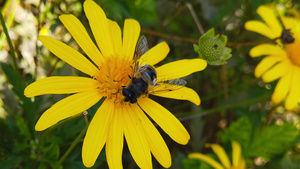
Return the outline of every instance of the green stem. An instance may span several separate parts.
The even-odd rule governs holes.
[[[194,111],[189,113],[179,113],[175,115],[177,116],[180,121],[184,121],[192,119],[197,118],[210,114],[222,111],[223,110],[231,109],[234,108],[259,102],[270,98],[271,94],[272,93],[267,93],[269,94],[263,95],[261,96],[253,99],[247,100],[232,104],[221,106],[207,110]]]
[[[10,52],[12,57],[14,69],[15,69],[19,77],[20,77],[19,70],[16,59],[14,47],[13,46],[9,35],[8,32],[7,28],[5,24],[4,18],[1,11],[0,13],[0,18],[4,33],[5,33],[7,40],[8,43],[10,48]]]
[[[68,149],[60,159],[56,165],[55,168],[58,168],[69,155],[73,150],[75,147],[81,140],[86,132],[87,129],[89,125],[86,125],[86,126],[77,137]]]

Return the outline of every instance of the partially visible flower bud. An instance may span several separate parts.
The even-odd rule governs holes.
[[[208,64],[213,65],[221,65],[225,64],[227,59],[228,60],[231,56],[231,49],[227,47],[226,48],[227,38],[225,35],[216,35],[215,37],[214,28],[213,28],[208,31],[202,36],[200,37],[199,41],[199,45],[194,44],[194,51],[198,53],[200,58],[206,60]]]

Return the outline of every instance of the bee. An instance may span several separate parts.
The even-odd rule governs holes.
[[[292,34],[290,29],[285,29],[284,25],[283,27],[283,30],[281,35],[280,38],[283,44],[289,44],[294,42],[295,40]]]
[[[171,91],[179,88],[179,86],[184,86],[186,83],[186,81],[182,79],[178,79],[157,83],[157,74],[156,69],[152,66],[148,64],[144,64],[140,66],[140,59],[148,50],[148,44],[147,40],[145,36],[141,36],[141,37],[138,41],[136,46],[134,58],[134,63],[132,75],[128,77],[131,79],[128,85],[127,86],[123,86],[122,93],[125,102],[136,103],[137,103],[138,98],[142,96],[142,95],[154,93],[152,89],[157,89],[156,92]],[[164,87],[159,84],[166,83],[168,87],[167,88],[164,84]],[[160,88],[156,88],[156,87],[160,87]]]

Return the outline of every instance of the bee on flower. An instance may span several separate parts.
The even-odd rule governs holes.
[[[196,105],[200,105],[200,98],[194,90],[177,83],[166,83],[172,81],[180,82],[180,78],[204,69],[207,65],[206,61],[199,59],[188,59],[176,61],[157,67],[153,66],[163,60],[169,52],[169,48],[166,42],[161,42],[149,50],[147,48],[147,42],[143,36],[138,42],[140,31],[140,25],[135,19],[125,19],[123,33],[117,23],[107,18],[101,7],[91,0],[85,0],[84,5],[84,10],[96,42],[95,45],[81,22],[74,15],[61,15],[59,18],[81,48],[86,54],[88,58],[69,46],[51,37],[42,36],[38,38],[46,48],[58,57],[75,68],[89,76],[89,77],[64,76],[56,77],[48,77],[37,81],[27,86],[24,92],[25,96],[30,97],[46,94],[73,94],[56,103],[42,114],[35,127],[36,131],[42,131],[54,125],[60,121],[83,112],[101,100],[104,100],[90,123],[83,142],[82,153],[83,164],[87,167],[93,166],[104,146],[106,151],[107,163],[110,168],[122,168],[122,152],[125,138],[132,157],[140,168],[152,168],[151,153],[162,166],[167,168],[171,166],[171,158],[169,150],[162,137],[149,118],[155,122],[176,142],[183,145],[188,143],[190,135],[177,118],[165,108],[148,97],[149,94],[169,98],[190,101]]]
[[[261,44],[256,46],[250,50],[250,57],[258,57],[264,55],[266,56],[262,60],[257,66],[254,73],[257,78],[261,77],[264,82],[268,83],[279,79],[272,97],[272,101],[275,105],[285,101],[285,108],[288,110],[293,110],[299,108],[300,92],[300,55],[299,51],[300,45],[300,21],[298,17],[282,16],[274,6],[263,5],[258,8],[257,13],[262,17],[263,21],[254,20],[246,22],[245,27],[247,30],[256,32],[265,36],[271,39],[277,39],[277,44]]]

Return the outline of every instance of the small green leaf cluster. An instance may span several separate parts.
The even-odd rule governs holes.
[[[227,38],[225,35],[215,35],[214,28],[211,28],[210,30],[206,32],[203,36],[200,37],[198,45],[194,44],[194,49],[199,55],[199,57],[207,61],[208,64],[213,65],[221,65],[225,64],[227,60],[231,57],[231,49],[227,47],[226,48]]]

